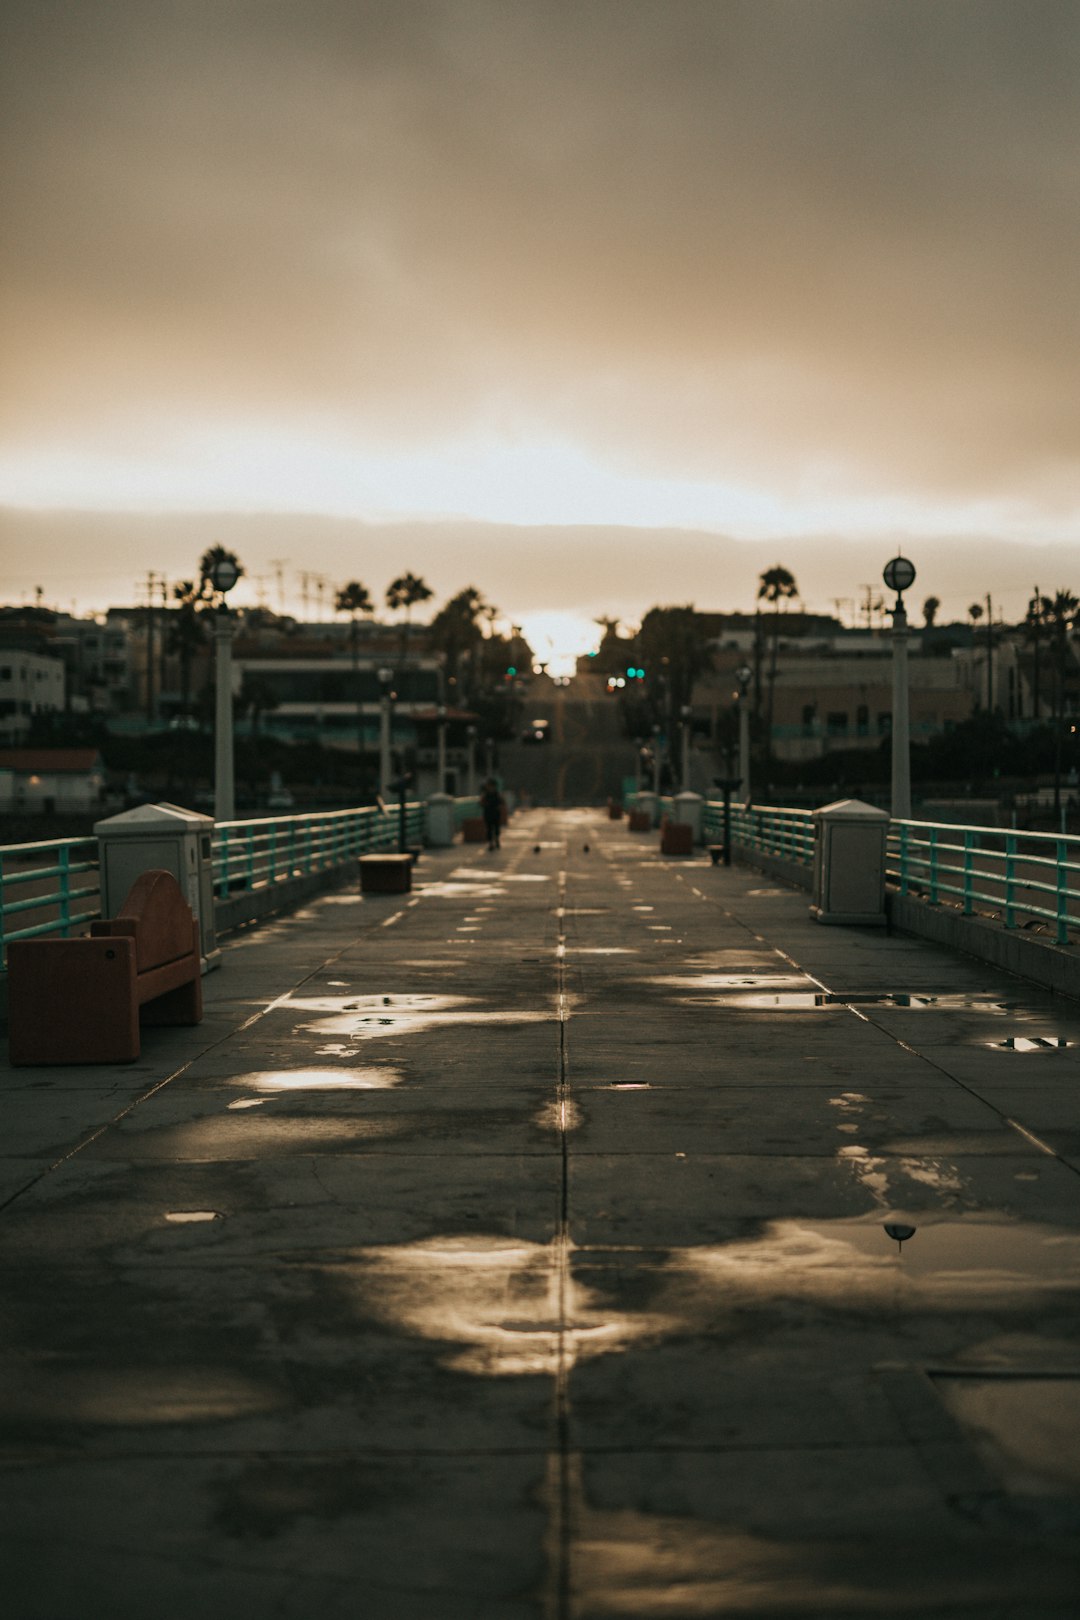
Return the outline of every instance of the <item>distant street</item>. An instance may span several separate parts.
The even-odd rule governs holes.
[[[545,677],[535,678],[521,713],[520,730],[535,720],[547,720],[551,741],[545,744],[525,743],[517,739],[499,746],[500,770],[505,786],[535,804],[556,806],[604,803],[608,796],[621,797],[623,777],[634,775],[635,753],[633,741],[623,734],[618,701],[607,694],[602,676],[577,676],[568,687],[557,687]]]

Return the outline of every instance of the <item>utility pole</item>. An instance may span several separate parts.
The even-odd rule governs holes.
[[[152,726],[156,716],[155,687],[155,670],[154,666],[155,654],[155,625],[154,621],[155,609],[154,594],[157,576],[155,571],[148,571],[146,582],[147,603],[146,610],[146,709],[148,726]]]
[[[285,594],[284,571],[289,559],[271,559],[268,564],[274,572],[277,588],[279,614],[284,615],[285,609]]]
[[[993,662],[994,652],[992,594],[988,591],[986,595],[987,629],[987,708],[988,714],[992,715],[994,707],[994,681]]]

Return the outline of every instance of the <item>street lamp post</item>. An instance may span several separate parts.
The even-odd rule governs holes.
[[[475,725],[470,725],[467,729],[467,796],[471,798],[475,797],[477,792],[476,769],[476,753],[477,729]]]
[[[224,556],[215,561],[210,574],[211,583],[221,598],[215,618],[214,630],[215,648],[215,817],[218,823],[235,819],[235,788],[232,677],[232,641],[234,626],[225,598],[239,578],[240,570],[231,558]]]
[[[738,682],[739,762],[740,791],[744,805],[749,805],[751,801],[750,758],[750,720],[749,687],[753,672],[749,664],[741,664],[735,673]]]
[[[446,736],[447,710],[445,704],[439,704],[437,711],[437,793],[442,794],[446,792]]]
[[[891,729],[891,813],[894,818],[907,819],[911,816],[909,693],[907,658],[908,626],[902,593],[912,585],[916,576],[915,566],[907,559],[899,555],[887,563],[882,575],[886,586],[897,593],[892,611],[893,675],[893,705]]]
[[[692,711],[690,705],[682,705],[681,710],[681,775],[682,789],[684,793],[691,791],[690,770],[691,738],[691,721]]]
[[[653,791],[659,801],[660,794],[661,772],[660,743],[661,731],[660,725],[654,725],[652,729],[653,747]]]
[[[377,672],[380,689],[380,744],[379,791],[384,801],[388,799],[391,789],[392,768],[391,757],[391,706],[393,697],[392,686],[394,671],[388,667],[380,667]]]

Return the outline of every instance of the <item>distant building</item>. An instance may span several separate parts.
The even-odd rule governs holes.
[[[105,773],[101,757],[96,749],[2,749],[0,753],[0,811],[49,814],[90,812],[103,806],[105,799]]]
[[[34,716],[47,712],[63,710],[65,702],[65,669],[62,660],[17,648],[0,646],[0,745],[15,745],[27,736]]]

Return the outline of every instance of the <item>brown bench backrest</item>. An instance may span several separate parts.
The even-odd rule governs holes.
[[[193,914],[175,878],[165,870],[149,870],[137,876],[117,915],[116,922],[134,923],[137,971],[142,972],[193,953]],[[129,933],[127,927],[115,930],[119,933]]]

